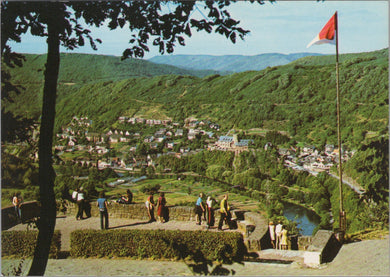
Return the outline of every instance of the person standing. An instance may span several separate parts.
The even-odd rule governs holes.
[[[225,194],[224,197],[221,202],[220,207],[220,218],[218,226],[218,230],[222,230],[222,227],[225,220],[227,224],[229,227],[230,225],[230,221],[231,217],[230,208],[228,204],[228,194]]]
[[[273,248],[275,249],[275,242],[276,238],[275,233],[275,226],[273,222],[271,221],[270,220],[269,227],[269,231],[271,243]]]
[[[84,208],[84,201],[85,197],[84,196],[84,192],[83,187],[81,187],[78,192],[77,197],[78,211],[76,217],[77,220],[81,219],[85,219],[83,218]]]
[[[215,222],[214,210],[213,205],[214,207],[215,199],[213,197],[209,196],[208,197],[206,202],[207,208],[207,228],[213,227]]]
[[[196,223],[197,225],[201,225],[202,216],[206,209],[205,210],[205,206],[202,199],[204,196],[202,192],[201,194],[200,192],[199,197],[196,202],[196,206],[195,211],[196,211],[197,221]]]
[[[282,226],[281,221],[278,221],[278,223],[275,228],[276,240],[276,249],[280,249],[281,238]]]
[[[21,214],[20,205],[22,201],[20,194],[20,192],[16,192],[16,194],[15,192],[12,200],[14,207],[17,219],[17,221],[20,221],[21,219]]]
[[[281,233],[281,250],[287,250],[288,248],[288,232],[285,225],[283,225]]]
[[[162,223],[164,222],[165,213],[165,209],[166,203],[165,194],[164,192],[160,192],[160,197],[158,198],[157,205],[157,213],[159,221]]]
[[[97,200],[97,205],[99,209],[100,215],[100,225],[102,230],[104,229],[108,229],[109,224],[108,219],[108,207],[107,200],[105,197],[104,191],[99,193],[99,197]]]
[[[78,189],[77,187],[72,193],[72,201],[75,203],[77,203],[77,199]]]
[[[153,192],[150,192],[150,193],[148,197],[146,202],[145,203],[147,210],[149,218],[149,222],[151,222],[156,221],[154,217],[154,207],[155,205],[153,197]]]

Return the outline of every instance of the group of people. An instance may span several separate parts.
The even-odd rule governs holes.
[[[157,220],[154,217],[154,207],[156,207],[157,211],[157,218],[159,222],[163,223],[167,221],[168,219],[168,212],[166,204],[168,204],[167,203],[164,192],[160,192],[160,195],[157,201],[157,203],[154,202],[153,194],[155,193],[151,192],[150,192],[148,197],[145,203],[149,218],[149,222],[153,222]]]
[[[78,189],[76,188],[74,192],[73,190],[72,197],[72,201],[78,205],[78,211],[76,215],[76,220],[81,220],[85,218],[84,215],[85,212],[86,218],[92,217],[91,216],[90,202],[86,199],[86,194],[83,188],[84,187],[82,187]]]
[[[163,223],[168,220],[168,213],[167,203],[164,192],[160,192],[158,200],[155,202],[153,196],[155,192],[150,192],[145,203],[149,219],[149,223],[156,221]],[[212,196],[208,196],[206,201],[204,201],[205,195],[201,192],[196,202],[195,211],[197,220],[195,224],[202,225],[202,216],[206,223],[206,227],[209,228],[214,226],[215,222],[215,216],[214,212],[216,204],[216,200]],[[100,221],[101,229],[108,229],[109,224],[108,221],[108,202],[104,192],[100,192],[96,204],[99,209],[100,215]],[[228,203],[228,194],[225,194],[220,203],[220,217],[218,225],[218,230],[222,230],[223,224],[226,223],[231,229],[231,217],[230,207]],[[85,198],[85,193],[82,187],[80,189],[76,189],[72,194],[72,199],[78,206],[78,211],[76,217],[77,220],[84,219],[83,214],[86,210],[85,203],[87,202]],[[129,204],[132,203],[133,193],[128,189],[125,195],[120,197],[116,202]],[[157,211],[157,220],[155,219],[154,212],[155,207]],[[90,210],[87,216],[90,217]]]
[[[197,226],[202,224],[202,215],[204,220],[206,220],[206,227],[209,228],[214,226],[215,220],[214,208],[216,201],[212,196],[208,196],[205,204],[203,200],[204,198],[204,194],[200,193],[195,205],[196,221]],[[222,230],[223,224],[226,223],[230,229],[231,223],[231,216],[230,207],[228,203],[228,194],[225,194],[220,204],[220,219],[218,225],[218,230]]]
[[[88,200],[86,200],[85,193],[83,187],[79,188],[81,189],[76,189],[72,194],[72,199],[74,203],[77,203],[78,207],[78,211],[76,215],[76,220],[84,219],[83,213],[85,212],[87,218],[91,217],[90,204]],[[109,229],[108,210],[108,202],[104,192],[100,192],[96,204],[99,209],[100,217],[100,221],[101,229]],[[119,203],[128,204],[132,203],[133,195],[129,189],[127,189],[126,194],[120,197],[117,201]]]
[[[272,220],[269,223],[269,230],[270,238],[272,246],[274,249],[287,250],[288,248],[288,232],[286,228],[286,226],[281,224],[281,221],[278,221],[278,224],[275,226]]]
[[[167,212],[166,201],[164,192],[161,192],[156,204],[154,201],[153,192],[151,192],[148,197],[145,203],[147,210],[149,218],[149,222],[153,222],[157,220],[154,217],[154,206],[157,210],[158,221],[162,223],[167,221]],[[100,225],[102,230],[109,228],[108,209],[108,202],[105,196],[104,192],[100,192],[99,197],[96,204],[99,209],[100,217]],[[130,199],[129,194],[129,190],[127,190],[127,199]],[[132,199],[132,193],[131,196]]]

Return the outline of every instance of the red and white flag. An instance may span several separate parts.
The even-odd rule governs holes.
[[[335,36],[335,31],[337,28],[337,11],[326,24],[322,29],[318,35],[307,45],[307,48],[314,44],[321,44],[328,43],[335,44],[336,34]]]

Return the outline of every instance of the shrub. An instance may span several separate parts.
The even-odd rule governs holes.
[[[246,253],[246,249],[244,244],[242,234],[235,232],[229,232],[223,233],[200,231],[181,231],[159,230],[78,230],[71,233],[71,248],[70,255],[75,258],[78,257],[132,257],[145,258],[168,259],[205,259],[213,261],[222,261],[226,262],[241,261]]]
[[[38,234],[38,231],[3,231],[1,240],[2,246],[2,256],[9,256],[20,257],[33,256]],[[54,232],[50,248],[49,258],[58,258],[59,253],[61,248],[61,235],[60,231],[56,230]]]

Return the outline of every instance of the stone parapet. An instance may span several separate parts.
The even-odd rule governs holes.
[[[17,225],[18,221],[17,222],[17,217],[14,206],[10,206],[2,208],[1,223],[2,221],[2,230],[6,230],[16,225]]]
[[[308,246],[304,256],[304,263],[309,266],[314,267],[318,266],[323,263],[331,262],[337,254],[340,249],[342,245],[336,238],[332,231],[324,230],[319,230],[313,237],[310,245]]]
[[[312,238],[314,237],[311,236],[302,236],[298,237],[298,250],[307,250],[307,249],[311,243],[312,242]]]
[[[40,213],[40,207],[37,201],[29,201],[21,204],[20,207],[21,215],[21,219],[20,219],[22,223],[27,223],[34,219],[34,218],[38,218]],[[16,214],[15,207],[13,206],[10,206],[2,208],[1,218],[2,226],[2,230],[6,230],[18,224],[19,220]]]
[[[244,215],[245,221],[240,223],[239,225],[240,230],[244,230],[244,241],[247,247],[248,251],[257,251],[268,248],[270,247],[270,243],[269,234],[267,238],[268,230],[268,224],[266,218],[260,214],[252,212],[246,212]]]
[[[114,218],[123,218],[132,219],[147,220],[149,219],[146,207],[144,203],[122,204],[111,202],[108,206],[109,217]],[[169,218],[170,220],[187,221],[195,221],[195,215],[193,207],[180,206],[168,206]],[[66,214],[76,216],[78,208],[77,204],[71,202],[67,204],[67,209]],[[96,202],[90,202],[91,210],[91,217],[99,217],[99,211]],[[155,217],[158,215],[155,209]]]

